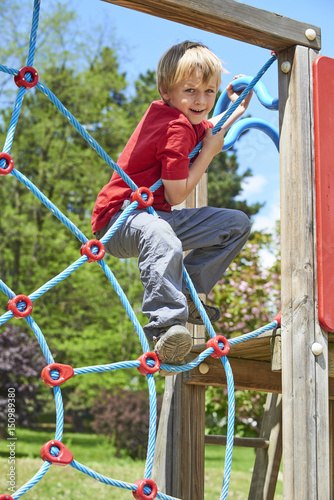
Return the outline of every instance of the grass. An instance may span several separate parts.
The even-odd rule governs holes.
[[[133,498],[130,491],[101,484],[69,466],[65,467],[51,466],[41,481],[24,495],[24,500],[61,500],[68,498],[75,500],[94,498],[113,500],[129,500]],[[75,460],[108,477],[132,483],[143,476],[145,465],[143,461],[134,461],[126,457],[122,458],[115,458],[114,450],[110,443],[102,436],[65,432],[63,442],[73,453]],[[16,485],[18,489],[34,476],[43,463],[40,458],[40,447],[55,436],[51,432],[17,429],[16,436]],[[233,453],[232,472],[228,499],[247,500],[255,454],[254,449],[244,448],[235,448]],[[223,476],[225,451],[224,447],[210,445],[206,447],[205,490],[205,500],[219,499]],[[9,454],[7,443],[4,439],[0,444],[0,493],[12,493],[8,490],[7,477],[9,470],[8,458]],[[282,484],[279,480],[275,500],[282,500]]]

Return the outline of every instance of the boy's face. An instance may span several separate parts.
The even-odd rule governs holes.
[[[200,69],[195,69],[187,80],[184,80],[175,85],[169,92],[161,92],[161,96],[168,105],[177,109],[183,113],[193,125],[199,124],[208,114],[214,106],[217,89],[217,80],[213,77],[203,84],[202,77],[202,73]]]

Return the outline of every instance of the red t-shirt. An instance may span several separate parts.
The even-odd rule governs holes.
[[[154,101],[149,108],[133,133],[119,158],[118,164],[134,182],[139,187],[150,187],[161,178],[169,180],[180,180],[188,177],[189,161],[188,155],[203,138],[207,129],[213,127],[212,123],[206,120],[197,125],[192,125],[185,115],[175,108],[171,107],[162,101]],[[130,198],[132,190],[115,171],[108,184],[104,186],[97,197],[92,216],[92,227],[93,233],[104,227],[115,213],[120,210],[124,201]],[[153,209],[171,212],[171,205],[164,199],[164,185],[154,192],[154,198]]]

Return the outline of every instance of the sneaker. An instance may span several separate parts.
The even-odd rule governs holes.
[[[186,295],[189,313],[188,320],[189,323],[197,325],[203,325],[204,323],[200,314],[191,296],[190,295]],[[220,309],[216,307],[210,306],[206,304],[201,300],[201,302],[211,323],[218,321],[220,319],[221,315]]]
[[[158,338],[153,339],[156,341],[154,351],[158,356],[161,362],[167,364],[179,364],[190,351],[192,347],[192,337],[188,330],[183,325],[174,325],[166,330],[162,331]]]

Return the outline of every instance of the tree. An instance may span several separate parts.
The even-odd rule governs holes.
[[[159,97],[156,89],[154,72],[149,70],[137,79],[134,96],[128,97],[126,75],[120,72],[118,63],[119,53],[116,42],[112,39],[107,45],[100,34],[93,42],[76,29],[74,13],[56,3],[43,14],[37,40],[36,65],[41,81],[50,89],[112,158],[117,159],[125,143],[151,101]],[[12,152],[16,168],[29,178],[78,227],[91,239],[90,214],[99,190],[110,178],[112,171],[44,95],[36,89],[30,89],[26,93],[14,138]],[[133,326],[111,286],[97,264],[86,264],[68,278],[34,302],[33,316],[45,335],[56,361],[77,367],[137,358],[140,353],[140,345]],[[0,201],[2,209],[0,224],[1,251],[0,256],[1,279],[16,293],[30,294],[80,257],[80,242],[20,183],[13,176],[0,176]],[[111,390],[116,385],[139,389],[145,386],[145,380],[134,371],[118,371],[112,374],[79,376],[67,382],[62,391],[66,407],[75,413],[84,413],[103,389]],[[0,56],[3,63],[13,67],[24,66],[28,40],[27,31],[20,23],[15,23],[19,12],[22,18],[30,19],[31,3],[15,2],[2,2],[6,18],[11,20],[2,35],[7,43],[0,48]],[[142,290],[136,260],[121,261],[106,255],[106,261],[118,279],[141,323],[146,322],[140,310]],[[218,175],[222,175],[219,193],[225,197],[218,202],[223,206],[240,207],[234,200],[241,190],[241,181],[252,173],[238,174],[236,158],[221,154],[211,183],[217,184]],[[3,96],[0,123],[0,139],[4,142],[17,90],[12,78],[4,75]],[[0,311],[6,311],[8,297],[0,295]],[[250,215],[256,213],[256,207],[245,205],[245,211]],[[29,4],[29,14],[22,13]],[[19,45],[17,54],[12,48]],[[161,391],[163,382],[157,383]]]
[[[112,171],[44,95],[35,88],[26,92],[11,153],[15,159],[15,167],[23,173],[66,215],[91,239],[90,212],[99,190],[109,179]],[[97,264],[86,264],[70,277],[35,302],[33,316],[42,330],[57,361],[77,366],[108,363],[139,356],[140,352],[139,341],[118,297]],[[49,13],[52,19],[42,32],[43,56],[36,55],[40,81],[53,91],[70,112],[79,120],[111,157],[117,158],[132,128],[124,105],[126,101],[124,91],[127,84],[124,74],[119,72],[116,50],[112,47],[84,46],[89,64],[69,65],[68,37],[80,41],[80,36],[74,34],[72,26],[73,16],[58,6],[59,10]],[[80,257],[80,243],[24,186],[11,176],[0,178],[0,199],[2,210],[0,233],[2,244],[0,255],[1,278],[17,293],[31,293]],[[65,403],[75,410],[89,405],[102,388],[129,381],[129,376],[117,371],[112,377],[91,375],[69,382],[63,392]],[[135,261],[120,261],[107,256],[106,261],[117,276],[141,321],[141,297],[142,291]],[[0,132],[3,142],[12,112],[12,106],[7,105],[1,111]],[[1,294],[0,305],[2,311],[6,310],[8,298]],[[18,90],[11,80],[12,92]],[[105,80],[106,73],[109,79],[108,86]],[[52,42],[50,47],[46,33]]]
[[[246,200],[235,200],[242,193],[242,182],[246,179],[252,176],[251,169],[246,169],[241,175],[238,170],[239,166],[237,162],[237,158],[235,153],[224,152],[214,157],[208,170],[208,206],[221,207],[240,210],[247,214],[250,218],[258,213],[265,204],[257,203],[249,205]]]

